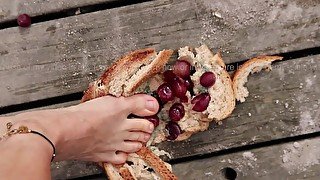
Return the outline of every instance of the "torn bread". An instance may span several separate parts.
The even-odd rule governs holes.
[[[259,56],[246,61],[235,73],[233,79],[233,90],[237,101],[244,102],[246,97],[248,97],[249,93],[248,89],[245,86],[246,82],[248,81],[248,77],[250,73],[252,74],[258,72],[259,72],[264,69],[265,70],[269,71],[272,69],[271,64],[274,61],[283,59],[283,57],[279,56]]]
[[[174,141],[181,141],[187,139],[197,132],[207,130],[210,122],[214,120],[217,122],[223,120],[231,114],[235,107],[235,98],[233,92],[231,79],[225,68],[225,64],[218,52],[215,56],[205,44],[195,49],[195,53],[192,52],[190,47],[184,47],[179,49],[178,54],[178,59],[182,58],[188,60],[195,68],[196,72],[190,77],[195,85],[193,89],[196,94],[207,91],[211,95],[211,100],[207,109],[203,112],[197,112],[192,110],[193,104],[190,102],[192,98],[189,92],[187,92],[188,102],[182,104],[185,110],[185,115],[181,120],[177,122],[183,132]],[[211,87],[207,89],[200,85],[200,77],[205,71],[210,71],[216,73],[216,83]],[[164,123],[161,123],[157,130],[157,135],[152,140],[154,144],[166,140],[166,132]],[[169,103],[165,104],[163,108],[158,115],[159,115],[160,119],[169,119],[168,115],[169,109],[173,103],[178,102],[177,98]],[[160,84],[163,82],[158,80],[156,81]]]
[[[118,97],[122,95],[128,96],[132,94],[135,89],[147,79],[152,76],[162,71],[164,66],[167,62],[172,53],[172,50],[163,50],[157,55],[154,49],[147,48],[145,49],[134,51],[123,57],[115,62],[112,66],[107,69],[99,79],[91,83],[90,84],[88,89],[86,90],[82,99],[82,102],[95,98],[103,96],[110,94],[114,96]]]
[[[216,81],[214,85],[208,89],[208,91],[211,97],[211,100],[208,107],[206,111],[202,112],[208,117],[206,118],[201,118],[201,121],[210,121],[214,120],[217,122],[223,120],[231,114],[235,107],[235,99],[232,87],[232,81],[228,73],[225,69],[225,64],[222,59],[220,53],[214,55],[206,45],[202,45],[201,47],[195,48],[196,54],[193,53],[189,47],[180,48],[179,53],[179,57],[188,57],[188,59],[191,59],[191,63],[196,67],[196,71],[191,77],[194,83],[194,92],[199,93],[207,90],[200,85],[200,77],[203,73],[207,71],[211,71],[215,73],[216,77]]]
[[[187,139],[197,132],[207,130],[209,126],[209,122],[213,121],[213,120],[217,122],[223,120],[231,114],[235,107],[235,99],[232,87],[232,81],[225,69],[225,65],[219,53],[214,55],[206,45],[203,45],[195,49],[195,53],[191,51],[191,48],[187,47],[180,48],[178,52],[178,59],[182,58],[188,60],[196,68],[196,72],[191,77],[195,85],[194,90],[196,94],[203,92],[209,92],[211,99],[210,103],[206,111],[202,112],[197,112],[192,110],[193,104],[191,104],[191,94],[187,91],[188,102],[181,102],[185,110],[185,114],[182,119],[177,122],[181,130],[181,134],[173,141],[181,141]],[[168,115],[170,107],[175,103],[180,101],[178,97],[173,100],[166,103],[158,114],[159,118],[162,120],[156,129],[154,135],[150,138],[149,144],[156,144],[166,140],[168,133],[165,127],[166,122],[171,121]],[[164,83],[164,78],[162,74],[159,74],[149,79],[136,90],[139,92],[145,92],[149,93],[157,90],[160,85]],[[200,76],[207,71],[214,72],[216,75],[216,84],[207,89],[200,85]]]

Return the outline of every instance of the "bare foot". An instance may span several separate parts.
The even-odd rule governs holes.
[[[153,124],[147,120],[143,119],[128,119],[128,114],[134,114],[140,116],[147,116],[155,114],[158,110],[159,106],[156,99],[147,95],[141,94],[126,98],[123,97],[117,98],[109,96],[99,98],[74,106],[66,108],[52,110],[48,110],[21,114],[16,116],[15,121],[15,126],[23,124],[28,124],[42,132],[50,138],[55,144],[57,152],[56,160],[64,160],[73,159],[100,162],[110,162],[116,164],[120,164],[126,161],[127,153],[136,152],[141,148],[142,144],[148,141],[153,130]]]

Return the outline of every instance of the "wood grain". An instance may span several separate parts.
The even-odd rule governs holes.
[[[0,45],[0,107],[83,91],[91,81],[101,74],[104,68],[127,51],[147,47],[154,47],[158,50],[165,48],[176,49],[184,45],[197,46],[204,43],[215,50],[220,49],[227,63],[236,62],[260,54],[272,54],[319,46],[320,42],[319,28],[320,20],[319,4],[311,0],[302,3],[298,0],[291,1],[285,0],[280,2],[273,0],[267,2],[250,0],[245,2],[239,0],[235,1],[216,1],[204,0],[196,1],[190,0],[162,1],[158,0],[124,7],[95,12],[41,23],[33,24],[31,28],[23,29],[14,27],[0,31],[1,40]]]
[[[315,180],[319,178],[320,174],[319,170],[320,166],[320,155],[319,151],[320,145],[320,138],[316,138],[294,142],[284,143],[284,144],[266,147],[255,149],[248,151],[234,153],[222,156],[207,158],[173,165],[174,171],[180,179],[191,180],[196,180],[200,179],[205,180],[209,180],[213,179],[218,180],[225,180],[226,178],[223,169],[227,167],[234,169],[237,175],[237,179],[253,180],[258,179],[268,180],[271,179],[306,179]]]
[[[76,8],[100,3],[118,1],[116,0],[61,0],[57,1],[37,0],[1,0],[0,3],[0,23],[16,19],[19,14],[23,14],[25,13],[31,16],[31,17],[50,13],[62,11],[66,9],[75,8]]]
[[[88,162],[74,161],[63,161],[61,162],[57,162],[51,163],[51,175],[52,179],[57,180],[77,178],[87,176],[104,173],[104,171],[95,163]]]
[[[173,159],[205,154],[235,147],[278,139],[320,131],[320,70],[320,55],[316,55],[298,59],[275,63],[272,72],[263,72],[250,76],[247,84],[250,94],[245,102],[237,105],[235,110],[230,117],[223,121],[223,124],[219,126],[212,123],[207,131],[198,133],[185,142],[167,143],[160,144],[161,148],[167,150],[173,157]]]

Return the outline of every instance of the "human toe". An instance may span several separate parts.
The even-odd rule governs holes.
[[[154,124],[149,121],[145,119],[140,119],[136,118],[138,119],[127,119],[127,120],[124,126],[125,130],[130,131],[140,131],[148,133],[152,133],[154,129]]]

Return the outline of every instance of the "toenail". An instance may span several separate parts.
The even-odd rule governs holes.
[[[152,100],[148,100],[146,103],[146,108],[151,111],[153,111],[155,108],[155,102]]]

